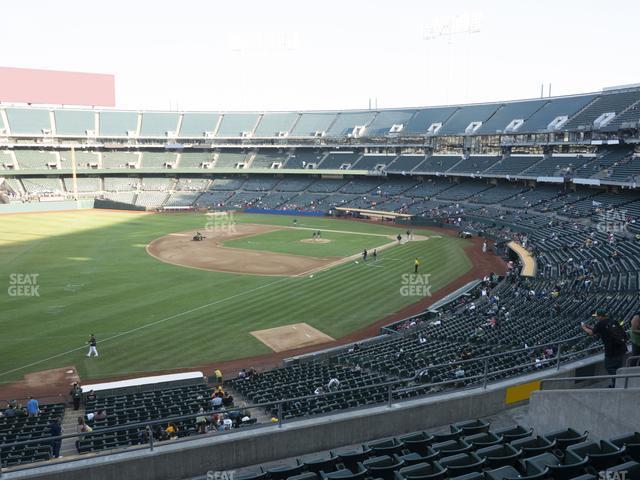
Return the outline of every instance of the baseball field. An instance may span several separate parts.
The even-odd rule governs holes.
[[[395,238],[405,230],[388,225],[321,218],[238,214],[222,217],[191,213],[155,214],[91,210],[84,211],[7,215],[0,217],[0,277],[4,286],[0,292],[0,384],[22,378],[23,374],[74,365],[83,380],[211,365],[217,362],[253,357],[307,345],[320,345],[361,329],[424,298],[403,287],[407,273],[413,273],[415,258],[420,260],[420,274],[429,274],[429,294],[433,294],[470,270],[473,264],[463,250],[470,242],[420,229],[410,241]],[[86,341],[90,333],[97,335],[99,357],[87,358]],[[203,241],[192,240],[196,232],[203,233]],[[366,263],[360,254],[366,248],[369,253]]]

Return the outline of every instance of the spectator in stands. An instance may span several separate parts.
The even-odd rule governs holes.
[[[473,334],[469,337],[469,342],[474,342],[478,341],[483,338],[485,334],[484,330],[482,326],[478,326],[475,330]]]
[[[428,368],[425,368],[418,373],[417,377],[417,381],[420,383],[427,383],[429,382],[431,378],[430,373]]]
[[[174,423],[173,422],[169,422],[167,427],[165,430],[165,432],[169,439],[174,439],[178,437],[178,429]]]
[[[138,432],[138,444],[142,445],[145,444],[149,443],[150,435],[150,429],[151,428],[147,427]]]
[[[640,356],[640,312],[636,312],[632,318],[631,323],[631,333],[630,337],[632,346],[632,357]],[[640,366],[640,358],[633,361],[635,366]]]
[[[234,402],[234,399],[232,395],[224,395],[222,398],[222,406],[226,408],[232,407]]]
[[[618,369],[622,368],[627,350],[626,339],[623,339],[622,335],[624,331],[620,334],[621,327],[613,320],[608,318],[606,310],[602,309],[598,309],[594,315],[598,322],[592,327],[583,322],[581,324],[582,329],[588,336],[598,336],[603,342],[605,352],[604,353],[605,358],[604,363],[606,371],[610,375],[615,375]],[[615,388],[615,379],[611,378],[610,388]]]
[[[256,420],[251,417],[249,413],[248,413],[241,417],[239,417],[240,421],[237,426],[238,428],[243,425],[251,425],[251,424],[256,422]]]
[[[224,397],[225,393],[224,390],[221,385],[218,385],[214,391],[212,392],[211,397]]]
[[[217,431],[219,426],[221,422],[221,416],[217,413],[212,415],[209,424],[209,430],[212,431]]]
[[[97,411],[94,416],[94,420],[104,420],[107,418],[107,414],[105,410],[103,409],[98,411]]]
[[[530,358],[533,365],[538,369],[542,367],[542,363],[540,358],[537,355],[535,351],[532,351],[530,354]]]
[[[223,400],[221,396],[214,396],[211,400],[211,405],[214,410],[218,410],[222,406]]]
[[[53,437],[62,436],[62,431],[60,418],[54,418],[50,427],[50,436]],[[53,458],[61,458],[60,451],[62,440],[60,439],[56,439],[51,441],[52,450],[52,454]]]
[[[340,382],[337,378],[333,377],[334,378],[331,378],[327,385],[327,390],[332,391],[336,390],[339,388]]]
[[[82,396],[82,389],[79,387],[77,382],[75,382],[70,392],[71,397],[73,402],[74,408],[77,411],[79,408]]]
[[[200,408],[198,413],[200,414],[197,418],[196,416],[196,422],[197,432],[200,433],[206,433],[207,419],[205,415],[204,414],[204,409]]]
[[[465,346],[464,346],[459,355],[460,360],[467,360],[471,358],[472,354],[471,348],[467,345]]]
[[[85,398],[85,405],[90,403],[94,401],[97,397],[96,393],[92,390],[90,390],[87,394]]]
[[[27,403],[27,412],[30,417],[37,416],[38,416],[40,412],[38,400],[34,399],[31,395],[28,402]]]
[[[247,377],[247,373],[245,369],[243,368],[239,373],[237,378],[244,379]]]
[[[220,369],[216,369],[214,372],[214,376],[215,374],[217,384],[220,385],[223,383],[223,375]]]
[[[428,342],[427,341],[426,337],[421,333],[418,337],[418,341],[419,345],[423,345]]]
[[[158,441],[163,440],[166,434],[160,425],[155,425],[153,428],[153,436],[154,440]]]
[[[324,389],[321,385],[314,390],[314,395],[321,395],[325,393],[324,390]]]
[[[222,431],[230,431],[233,425],[233,421],[231,419],[227,418],[225,418],[222,422]]]
[[[76,431],[78,434],[82,434],[89,433],[93,431],[92,427],[86,424],[84,419],[81,415],[77,419],[77,424]],[[79,446],[79,442],[82,437],[78,438],[75,443],[75,444],[79,454],[80,453]]]
[[[7,407],[4,411],[4,416],[7,417],[13,417],[16,415],[16,411],[12,403],[8,403],[7,406]]]

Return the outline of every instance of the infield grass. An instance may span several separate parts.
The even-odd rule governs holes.
[[[392,242],[392,238],[386,235],[355,233],[343,233],[334,231],[299,229],[283,229],[244,237],[223,242],[224,247],[239,248],[295,255],[317,257],[341,257],[350,256],[361,252],[365,249],[371,250],[382,245]],[[317,231],[321,231],[320,240],[314,240],[313,235]]]

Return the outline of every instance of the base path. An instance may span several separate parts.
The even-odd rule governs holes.
[[[185,267],[229,273],[276,276],[299,276],[318,272],[360,257],[360,253],[347,257],[315,257],[227,247],[223,245],[224,241],[280,230],[287,230],[292,228],[255,224],[237,224],[228,228],[211,231],[201,231],[205,237],[202,241],[193,241],[196,230],[170,234],[152,241],[146,248],[147,252],[155,258],[166,263]],[[397,242],[390,241],[388,244],[379,246],[378,252],[392,246]],[[374,235],[390,240],[392,236]],[[326,243],[327,239],[319,239],[316,243]],[[427,237],[417,237],[413,240],[423,240]],[[313,238],[308,241],[303,243],[314,243]],[[337,231],[341,233],[357,233]]]
[[[206,238],[201,241],[194,241],[193,237],[197,231],[192,231],[170,234],[152,241],[147,247],[147,252],[154,257],[164,262],[180,266],[222,272],[261,275],[286,276],[294,276],[312,270],[316,270],[340,260],[340,257],[331,257],[319,258],[227,247],[223,246],[224,241],[260,234],[283,229],[275,226],[251,224],[237,224],[230,228],[213,231],[202,231]]]

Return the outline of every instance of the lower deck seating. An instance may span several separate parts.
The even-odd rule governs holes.
[[[198,413],[200,409],[210,410],[209,403],[212,389],[204,384],[173,388],[169,388],[139,393],[101,397],[88,401],[86,407],[86,413],[105,412],[106,418],[87,420],[87,424],[93,428],[93,432],[84,436],[77,444],[78,451],[82,453],[138,444],[141,439],[141,428],[133,428],[116,432],[101,433],[101,429],[181,416]],[[179,421],[173,422],[177,428],[179,436],[186,436],[191,430],[195,429],[196,419],[186,421]]]
[[[588,432],[581,433],[567,426],[553,432],[538,432],[518,424],[496,428],[486,421],[476,419],[451,424],[447,431],[416,431],[408,433],[399,432],[394,436],[375,439],[361,444],[318,452],[298,458],[235,470],[235,480],[293,479],[300,480],[344,480],[373,479],[396,480],[436,480],[455,479],[459,480],[574,479],[620,478],[633,479],[640,478],[640,460],[629,446],[635,446],[637,434],[623,434],[619,437],[598,442],[588,439]]]
[[[0,466],[4,468],[17,466],[29,463],[52,459],[52,442],[45,439],[51,436],[50,432],[52,421],[56,418],[63,419],[66,406],[62,403],[40,405],[40,415],[33,417],[28,417],[24,411],[19,408],[15,416],[0,416]],[[5,445],[17,442],[42,439],[36,443],[25,445],[9,447]]]

